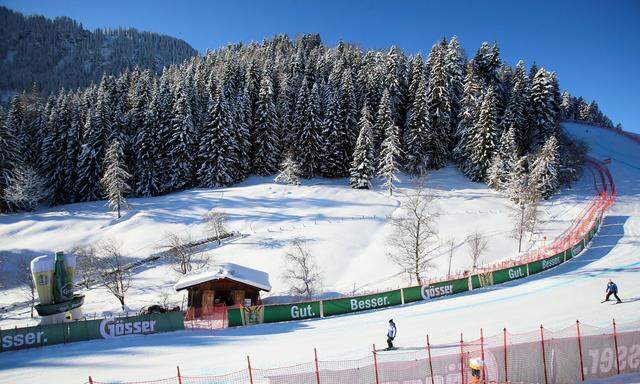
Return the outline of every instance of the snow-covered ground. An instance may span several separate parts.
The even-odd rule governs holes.
[[[322,361],[357,358],[368,355],[372,342],[383,344],[387,319],[394,318],[399,327],[398,345],[421,347],[428,332],[433,344],[454,341],[461,331],[470,338],[477,338],[480,326],[486,335],[497,334],[506,326],[511,333],[532,331],[542,323],[551,330],[570,326],[578,318],[585,324],[607,326],[613,318],[622,323],[640,320],[640,153],[638,146],[627,139],[596,128],[567,124],[566,129],[592,146],[594,157],[612,157],[611,169],[618,191],[618,200],[608,213],[597,237],[581,256],[559,267],[533,277],[461,295],[400,307],[330,318],[211,331],[184,331],[157,335],[125,337],[5,353],[0,357],[0,382],[15,383],[61,381],[80,384],[90,375],[101,380],[140,380],[174,376],[176,364],[188,375],[218,374],[244,368],[249,353],[254,365],[260,367],[281,366],[310,361],[316,346]],[[371,287],[383,287],[395,284],[386,278],[397,271],[384,256],[384,235],[389,231],[382,218],[395,210],[398,203],[379,192],[352,191],[341,185],[320,180],[299,188],[276,186],[255,178],[238,187],[212,191],[195,190],[154,199],[136,201],[134,213],[119,223],[112,222],[99,203],[68,206],[34,214],[2,218],[1,238],[9,238],[13,245],[9,249],[45,250],[68,246],[68,241],[86,241],[99,235],[94,231],[122,235],[126,248],[134,250],[157,241],[165,229],[192,226],[195,232],[200,214],[221,204],[232,217],[233,228],[249,235],[213,251],[216,259],[232,261],[271,272],[274,288],[280,284],[275,277],[286,241],[294,236],[310,237],[319,262],[325,271],[326,287],[346,289],[355,282],[370,282]],[[494,234],[488,255],[495,259],[513,255],[514,241],[508,238],[508,203],[481,185],[467,182],[451,168],[432,174],[431,184],[439,195],[441,233],[444,238],[454,234],[459,238],[475,228]],[[591,195],[592,179],[586,177],[577,187],[551,200],[547,206],[549,216],[557,216],[556,232],[577,212],[587,196]],[[161,289],[171,282],[165,265],[141,272],[135,282],[149,284],[139,292],[150,299],[154,288]],[[615,279],[621,289],[620,294],[627,302],[620,305],[600,304],[607,278]],[[463,250],[458,250],[458,268],[464,268],[466,262]]]
[[[584,383],[587,384],[640,384],[640,373],[630,374],[618,375],[603,379],[586,380]]]
[[[0,216],[0,257],[10,258],[19,255],[31,257],[107,238],[117,239],[128,257],[134,260],[149,256],[166,243],[166,232],[188,233],[194,238],[205,238],[202,215],[211,210],[225,211],[229,218],[229,228],[242,235],[219,246],[211,245],[209,252],[214,262],[231,262],[267,272],[273,289],[271,294],[282,295],[287,290],[280,278],[284,255],[291,240],[298,237],[306,240],[321,269],[325,291],[350,293],[408,286],[408,278],[388,259],[386,241],[392,230],[386,219],[400,207],[399,192],[391,197],[379,187],[371,191],[350,189],[347,179],[338,180],[316,179],[304,181],[302,187],[275,184],[270,178],[253,177],[239,186],[217,189],[196,189],[160,197],[129,200],[133,209],[118,221],[102,201],[61,206],[26,214]],[[487,263],[513,257],[517,254],[517,242],[510,236],[512,204],[504,197],[480,183],[471,182],[452,166],[429,174],[427,186],[433,190],[438,217],[437,224],[441,242],[454,238],[455,244],[452,272],[468,269],[471,264],[464,238],[476,229],[489,238],[489,245],[480,262]],[[588,171],[574,187],[543,203],[540,230],[534,239],[540,246],[546,234],[549,241],[563,231],[594,194],[592,174]],[[184,292],[175,293],[172,288],[179,275],[166,263],[160,262],[137,270],[126,304],[133,310],[161,301],[161,296],[166,293],[175,304],[182,304]],[[85,312],[100,315],[104,312],[117,312],[120,304],[102,289],[86,291]],[[29,312],[25,305],[0,315],[0,327],[29,324]],[[0,297],[0,307],[25,300],[24,292],[17,289],[5,289]],[[443,248],[434,262],[433,275],[442,276],[448,272],[448,251]],[[413,187],[408,177],[403,175],[400,194]]]

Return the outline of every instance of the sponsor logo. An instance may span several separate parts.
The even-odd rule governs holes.
[[[572,253],[574,257],[578,255],[583,249],[584,248],[583,243],[584,242],[580,242],[580,243],[573,247],[572,249]]]
[[[453,288],[452,284],[448,284],[450,285],[438,286],[439,287],[423,286],[421,288],[421,294],[423,299],[426,300],[433,298],[449,295],[453,294]]]
[[[483,273],[479,273],[478,276],[480,287],[484,287],[493,285],[493,276],[492,272],[487,272]]]
[[[520,268],[517,268],[513,269],[509,269],[508,271],[508,275],[511,280],[520,278],[525,277],[525,272]]]
[[[24,346],[29,346],[43,344],[47,344],[47,339],[45,336],[43,331],[36,332],[31,332],[23,333],[12,335],[7,335],[2,337],[2,349],[9,349],[18,348]]]
[[[113,318],[105,319],[100,323],[100,333],[102,337],[106,339],[125,335],[138,334],[153,333],[155,330],[156,321],[151,320],[149,321],[137,321],[131,322],[119,321]]]
[[[351,310],[361,310],[374,308],[386,306],[390,304],[387,295],[382,297],[365,299],[351,299],[350,302]]]
[[[300,306],[294,305],[291,307],[291,311],[290,313],[292,318],[295,319],[300,319],[305,318],[312,317],[316,315],[313,311],[311,305],[304,306]]]
[[[264,320],[264,306],[258,305],[259,306],[245,307],[241,307],[242,320],[244,325],[262,324]]]
[[[561,264],[562,260],[560,256],[549,259],[543,259],[542,262],[542,269],[547,269],[558,265]]]

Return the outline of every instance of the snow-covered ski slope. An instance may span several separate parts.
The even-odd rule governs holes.
[[[166,232],[189,233],[195,239],[205,237],[202,215],[211,210],[223,211],[229,216],[229,228],[242,234],[219,247],[211,244],[210,253],[215,262],[230,262],[267,272],[275,295],[282,295],[286,288],[280,278],[284,263],[283,257],[291,240],[298,237],[308,240],[307,245],[321,268],[325,291],[346,293],[388,289],[409,285],[407,278],[388,258],[386,244],[391,229],[386,217],[398,213],[399,195],[413,187],[407,176],[402,176],[401,190],[390,197],[379,185],[372,191],[350,189],[347,179],[335,180],[321,179],[305,180],[300,187],[274,184],[272,178],[254,177],[237,186],[217,189],[196,189],[154,198],[129,200],[133,208],[120,220],[116,220],[103,201],[60,206],[27,214],[0,216],[0,257],[16,257],[20,254],[31,257],[107,238],[118,239],[125,253],[133,261],[154,254],[166,243]],[[489,245],[480,262],[489,263],[516,256],[518,243],[510,236],[512,203],[483,184],[471,182],[452,166],[430,174],[426,185],[434,192],[439,237],[443,243],[452,237],[456,243],[451,272],[469,269],[471,264],[464,238],[476,229],[489,238]],[[565,190],[542,205],[540,230],[526,247],[536,247],[544,243],[544,235],[550,241],[564,230],[594,195],[593,179],[589,171],[571,190]],[[176,294],[172,288],[178,277],[167,263],[157,263],[136,270],[135,280],[127,298],[127,305],[134,311],[145,305],[158,303],[163,293],[169,294],[174,304],[182,304],[184,291]],[[84,309],[87,313],[118,312],[120,303],[101,288],[87,291]],[[0,328],[31,323],[26,306],[22,306],[1,317]],[[0,296],[0,307],[25,300],[24,292],[14,289],[5,289]],[[446,275],[448,266],[448,250],[443,248],[435,260],[432,275]]]
[[[556,268],[529,278],[457,296],[433,300],[429,302],[324,319],[262,325],[215,331],[186,331],[146,336],[134,336],[5,353],[0,356],[0,383],[58,382],[81,383],[90,375],[99,380],[131,381],[174,376],[176,364],[188,375],[223,373],[244,368],[247,355],[251,355],[253,365],[259,367],[283,366],[312,360],[315,346],[322,360],[337,360],[361,357],[368,354],[372,343],[383,344],[387,320],[392,317],[398,325],[397,344],[401,347],[421,347],[428,332],[432,343],[444,343],[457,340],[461,331],[470,339],[478,336],[480,326],[484,328],[485,335],[498,334],[505,326],[512,333],[535,330],[542,322],[549,329],[569,327],[577,318],[587,325],[607,326],[613,317],[620,323],[640,320],[640,148],[629,140],[614,133],[569,123],[564,127],[571,134],[587,142],[592,148],[592,155],[597,158],[612,157],[610,168],[616,183],[618,194],[617,202],[610,209],[597,236],[589,248],[577,258]],[[601,302],[608,277],[617,282],[625,303],[616,305]],[[370,249],[383,243],[371,243]],[[470,221],[461,214],[459,220]],[[360,229],[356,235],[362,235],[366,232]],[[484,197],[476,200],[480,206]]]

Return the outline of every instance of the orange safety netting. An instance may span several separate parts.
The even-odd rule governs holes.
[[[514,335],[506,330],[497,335],[484,337],[481,330],[479,339],[465,340],[461,335],[459,341],[442,344],[430,344],[428,340],[424,345],[392,352],[376,350],[368,356],[357,360],[331,361],[318,360],[317,354],[312,362],[286,367],[267,369],[253,368],[248,358],[246,369],[224,375],[197,376],[181,375],[179,368],[175,377],[150,381],[117,382],[121,384],[331,384],[429,384],[522,383],[566,384],[620,374],[640,372],[640,322],[617,325],[614,320],[609,327],[598,327],[577,323],[571,326],[555,331],[540,326],[538,330]],[[90,378],[89,384],[110,384]],[[472,370],[478,359],[481,363],[478,370]]]

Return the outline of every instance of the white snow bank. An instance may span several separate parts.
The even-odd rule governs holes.
[[[268,273],[232,263],[222,263],[214,267],[206,270],[188,274],[181,278],[173,287],[176,291],[208,281],[227,279],[254,286],[266,291],[270,291],[271,287]]]

